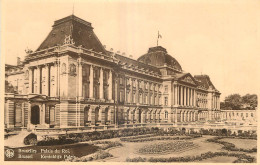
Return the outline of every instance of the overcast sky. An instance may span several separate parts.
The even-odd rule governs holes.
[[[158,29],[163,38],[159,40],[159,44],[167,49],[168,53],[174,57],[181,65],[184,71],[192,73],[192,75],[205,74],[209,75],[214,85],[222,94],[221,99],[223,100],[228,94],[237,93],[243,95],[247,93],[257,93],[259,84],[259,73],[260,51],[259,33],[260,21],[260,1],[256,0],[232,1],[223,0],[213,1],[162,1],[158,2],[152,1],[78,1],[21,1],[5,0],[2,4],[1,22],[2,30],[2,47],[5,60],[7,64],[15,64],[18,56],[24,59],[26,47],[35,50],[47,36],[50,31],[55,20],[65,17],[72,14],[73,6],[74,2],[74,14],[79,17],[92,23],[94,31],[102,43],[108,49],[112,48],[116,51],[124,52],[128,55],[132,55],[136,59],[141,55],[146,53],[149,47],[156,46]]]

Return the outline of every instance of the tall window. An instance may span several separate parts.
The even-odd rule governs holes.
[[[136,95],[133,91],[133,101],[131,102],[136,103],[136,99],[135,95]]]
[[[123,79],[124,78],[120,77],[120,82],[121,86],[123,83]]]
[[[123,91],[120,91],[120,102],[123,102]]]
[[[165,111],[165,119],[168,119],[168,111]]]
[[[142,93],[140,93],[139,96],[139,103],[142,104]]]
[[[165,104],[167,107],[168,103],[168,97],[165,97]]]
[[[168,85],[165,85],[165,93],[168,93]]]

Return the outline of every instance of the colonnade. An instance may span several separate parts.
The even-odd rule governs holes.
[[[180,116],[179,121],[182,122],[193,122],[198,120],[198,112],[186,110],[187,111],[183,110],[181,111],[180,112]]]
[[[40,65],[28,67],[28,75],[29,83],[28,81],[29,87],[29,93],[42,94],[53,97],[57,97],[59,94],[59,76],[58,76],[60,73],[60,63],[57,61],[55,61],[55,62],[43,64],[44,65]]]
[[[220,96],[218,95],[214,95],[213,93],[212,102],[213,106],[212,104],[213,107],[211,108],[216,109],[220,109]]]
[[[99,70],[99,91],[98,98],[101,99],[105,99],[104,96],[104,71],[105,69],[108,70],[108,78],[107,82],[108,88],[107,93],[108,91],[108,100],[112,100],[112,94],[113,88],[112,90],[113,81],[112,70],[110,69],[104,68],[100,66],[96,66],[91,64],[86,64],[80,61],[79,59],[78,66],[78,96],[81,98],[83,98],[83,91],[82,70],[86,68],[81,67],[84,65],[88,65],[90,70],[89,75],[89,89],[85,89],[85,90],[89,90],[89,98],[94,98],[94,85],[96,85],[94,82],[94,68],[98,70]]]
[[[151,105],[161,105],[162,101],[161,100],[161,92],[160,94],[162,84],[159,84],[155,83],[146,81],[131,77],[125,77],[126,81],[125,86],[125,102],[128,103],[132,103],[136,104],[136,103],[140,104]]]
[[[196,106],[196,93],[195,88],[189,87],[182,85],[180,85],[176,83],[174,83],[174,105],[189,106]]]

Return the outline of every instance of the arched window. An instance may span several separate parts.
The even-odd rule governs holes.
[[[165,119],[168,119],[168,111],[165,111]]]
[[[76,75],[76,65],[74,64],[70,64],[69,71],[70,75]]]

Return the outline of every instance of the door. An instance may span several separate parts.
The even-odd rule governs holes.
[[[35,125],[38,124],[40,124],[40,119],[39,121],[40,117],[40,109],[38,105],[36,105],[32,107],[31,110],[31,123]]]

